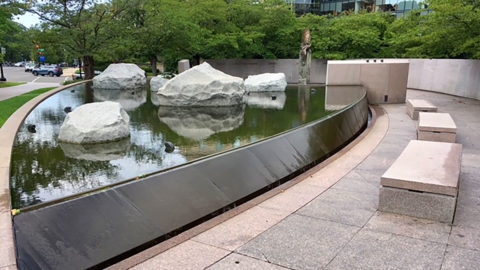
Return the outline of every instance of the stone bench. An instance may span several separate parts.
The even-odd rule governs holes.
[[[420,140],[455,143],[456,139],[456,127],[455,123],[451,117],[449,113],[432,113],[420,112],[417,133],[417,139]]]
[[[462,145],[449,143],[412,140],[397,159],[383,175],[381,178],[381,185],[379,199],[379,210],[389,212],[449,223],[453,221],[457,199],[459,178],[461,162]]]
[[[419,112],[435,112],[437,111],[437,107],[430,102],[426,100],[420,99],[408,99],[407,102],[407,112],[410,117],[414,120],[418,120],[418,116]]]

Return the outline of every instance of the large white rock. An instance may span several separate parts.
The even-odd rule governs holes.
[[[250,75],[245,81],[245,87],[248,92],[258,92],[279,91],[285,91],[287,84],[286,78],[284,73],[264,73],[257,75]]]
[[[230,106],[244,103],[243,97],[245,93],[244,83],[242,78],[231,76],[213,68],[205,62],[188,70],[171,79],[161,88],[158,91],[160,105],[169,106]]]
[[[93,78],[93,87],[96,89],[128,89],[145,87],[147,82],[144,71],[136,65],[134,64],[118,63],[120,64],[111,64],[99,75]]]
[[[131,111],[136,109],[142,105],[147,102],[147,89],[143,88],[138,88],[136,89],[126,89],[122,90],[104,89],[96,89],[93,93],[95,102],[111,101],[119,103],[124,110]]]
[[[224,132],[232,130],[242,125],[244,119],[245,105],[241,105],[237,106],[209,107],[160,107],[158,113],[159,119],[180,136],[198,141],[206,139],[216,133]]]
[[[267,109],[274,109],[281,110],[284,108],[286,101],[286,96],[285,92],[260,92],[256,93],[249,93],[246,97],[246,101],[249,107]]]
[[[58,140],[61,142],[75,143],[80,144],[99,143],[116,141],[130,136],[129,119],[128,115],[119,103],[107,101],[105,102],[97,102],[82,105],[67,115],[60,129]]]
[[[154,92],[157,92],[159,88],[163,87],[169,80],[165,78],[160,75],[157,75],[159,76],[153,77],[150,81],[150,90]]]

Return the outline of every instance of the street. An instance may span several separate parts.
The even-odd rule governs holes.
[[[25,72],[23,67],[3,67],[4,75],[8,82],[24,82],[47,83],[55,83],[62,84],[65,80],[67,77],[62,76],[58,77],[52,77],[44,76],[38,75],[40,76],[35,76],[30,72]]]

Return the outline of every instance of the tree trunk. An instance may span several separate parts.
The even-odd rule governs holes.
[[[194,57],[194,65],[200,65],[201,57],[199,54],[196,54]]]
[[[157,76],[158,75],[157,68],[157,58],[156,56],[152,56],[150,59],[151,66],[152,70],[153,76]]]
[[[94,57],[90,55],[85,55],[87,56],[83,56],[84,71],[85,75],[85,79],[93,79],[94,75]]]

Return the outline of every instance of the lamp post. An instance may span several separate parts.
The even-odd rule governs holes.
[[[4,57],[6,53],[6,50],[3,46],[1,49],[1,55],[0,68],[1,78],[0,76],[0,81],[6,81],[6,78],[4,77],[3,66],[4,61]]]

